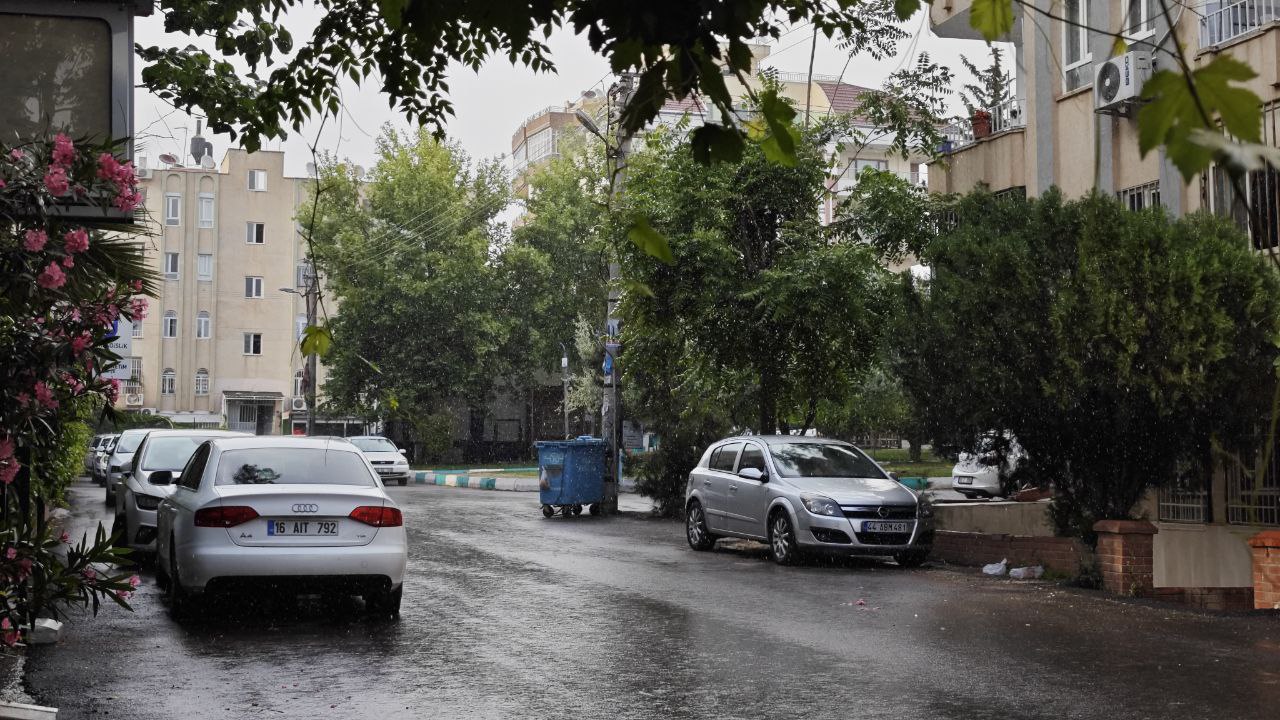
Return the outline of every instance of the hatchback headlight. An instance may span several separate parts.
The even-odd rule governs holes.
[[[135,501],[138,508],[145,510],[156,510],[161,501],[161,498],[143,494],[135,494]]]
[[[833,500],[824,496],[807,494],[803,494],[801,498],[802,503],[809,512],[816,515],[825,516],[839,517],[843,516],[843,512],[839,505]]]

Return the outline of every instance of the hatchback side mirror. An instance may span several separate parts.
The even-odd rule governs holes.
[[[738,476],[745,479],[763,482],[767,482],[767,474],[757,468],[751,467],[741,469],[738,473]]]
[[[899,474],[895,471],[891,471],[888,473],[889,477],[895,481],[899,481]]]
[[[151,474],[148,479],[151,484],[158,485],[168,485],[174,483],[174,477],[172,472],[167,470],[160,470]]]
[[[399,454],[403,455],[407,455],[407,450],[403,448],[402,448],[398,450]]]

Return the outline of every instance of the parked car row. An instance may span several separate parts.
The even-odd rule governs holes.
[[[399,615],[408,552],[402,513],[385,491],[385,478],[407,482],[408,466],[395,446],[383,438],[359,438],[378,449],[373,452],[396,455],[381,473],[365,452],[347,439],[268,436],[213,430],[138,429],[121,432],[107,460],[106,501],[115,509],[113,533],[117,543],[156,558],[157,580],[165,588],[173,615],[187,617],[201,597],[224,591],[284,590],[291,593],[336,590],[362,595],[371,614]]]

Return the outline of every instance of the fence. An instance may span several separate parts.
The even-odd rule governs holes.
[[[1200,47],[1214,46],[1250,32],[1273,22],[1280,18],[1280,0],[1245,0],[1231,4],[1222,6],[1218,9],[1204,14],[1200,21]],[[1205,8],[1213,7],[1216,3],[1208,3]]]
[[[993,134],[1016,128],[1022,128],[1026,126],[1026,118],[1022,107],[1023,101],[1014,97],[987,110],[991,116],[991,130]]]

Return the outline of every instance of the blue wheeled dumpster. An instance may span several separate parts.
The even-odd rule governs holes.
[[[584,505],[589,505],[591,515],[599,514],[603,497],[606,445],[604,440],[589,436],[581,436],[573,440],[537,442],[540,486],[540,500],[544,517],[552,517],[558,510],[565,516],[581,514]]]

